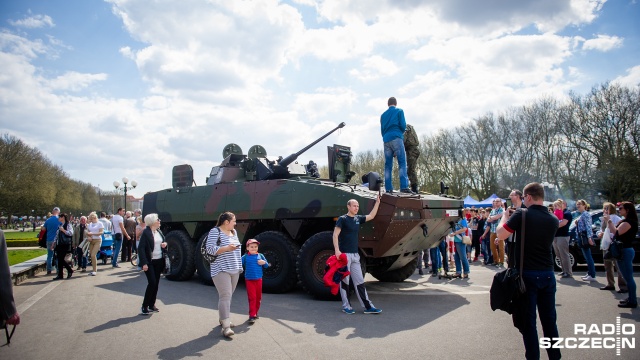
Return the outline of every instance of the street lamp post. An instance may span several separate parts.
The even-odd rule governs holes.
[[[124,208],[126,212],[126,204],[127,190],[133,189],[137,187],[138,183],[134,180],[131,181],[131,186],[127,186],[128,182],[129,184],[129,180],[126,176],[122,178],[123,185],[124,186],[120,187],[120,183],[118,181],[114,181],[113,184],[116,190],[124,190]]]

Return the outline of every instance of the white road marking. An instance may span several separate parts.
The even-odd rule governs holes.
[[[38,301],[44,297],[56,287],[62,283],[62,281],[56,281],[49,284],[28,299],[23,303],[17,306],[18,313],[22,314]]]

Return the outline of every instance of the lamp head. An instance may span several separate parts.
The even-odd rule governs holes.
[[[113,184],[113,185],[116,189],[119,188],[120,184],[118,181],[114,181]]]

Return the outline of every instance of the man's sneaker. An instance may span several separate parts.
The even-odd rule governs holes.
[[[582,279],[585,281],[588,281],[593,282],[591,281],[596,281],[596,279],[588,275]]]
[[[153,306],[151,307],[149,307],[149,311],[151,312],[155,312],[155,313],[159,312],[159,309],[157,307]]]
[[[343,308],[342,311],[343,312],[347,314],[355,314],[355,311],[353,309],[347,308]]]
[[[411,194],[415,194],[415,192],[414,192],[409,188],[403,188],[405,189],[401,189],[400,192],[403,193]]]
[[[432,272],[432,275],[430,276],[434,277],[438,275],[438,273],[436,272]]]
[[[391,194],[395,193],[394,192],[394,190],[387,190],[384,192]]]
[[[424,275],[424,273],[422,269],[419,269],[418,273],[420,274],[418,275]]]
[[[374,307],[367,309],[363,312],[366,314],[378,314],[382,312],[382,310],[381,309],[373,308]]]
[[[139,314],[140,315],[146,316],[150,314],[149,309],[145,307],[141,307],[141,310]]]
[[[113,265],[114,268],[119,268],[121,267],[117,264]]]

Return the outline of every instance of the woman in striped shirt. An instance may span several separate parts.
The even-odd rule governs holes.
[[[216,226],[209,232],[206,243],[207,253],[219,255],[216,259],[210,266],[210,270],[212,278],[219,295],[218,307],[219,315],[219,320],[222,327],[222,334],[226,337],[232,337],[234,334],[230,318],[230,308],[232,295],[236,288],[242,268],[241,253],[240,249],[241,245],[236,232],[234,228],[236,224],[236,219],[234,214],[230,212],[224,212],[219,217]]]

